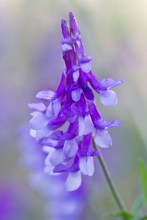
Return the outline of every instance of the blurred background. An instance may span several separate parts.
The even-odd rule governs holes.
[[[123,126],[110,131],[113,141],[113,147],[102,151],[103,154],[120,192],[128,208],[130,209],[139,192],[140,188],[138,164],[138,159],[142,158],[147,162],[147,68],[147,0],[79,0],[41,0],[0,0],[0,115],[0,220],[47,220],[44,213],[45,199],[37,191],[32,189],[28,183],[29,169],[24,169],[21,162],[22,154],[20,146],[21,127],[30,120],[29,110],[26,103],[35,102],[35,94],[42,89],[48,89],[55,90],[59,82],[64,65],[62,58],[61,47],[60,43],[62,39],[60,28],[60,20],[63,18],[68,19],[68,11],[74,11],[80,27],[85,48],[86,54],[93,56],[93,72],[101,79],[108,77],[124,80],[124,84],[116,89],[119,101],[117,106],[107,108],[102,106],[97,97],[97,103],[104,118],[108,120],[116,119],[121,121]],[[85,216],[84,219],[94,219],[105,220],[102,213],[117,210],[117,208],[105,181],[99,165],[95,160],[96,169],[94,177],[85,180],[88,187],[87,192],[86,208],[82,210]]]

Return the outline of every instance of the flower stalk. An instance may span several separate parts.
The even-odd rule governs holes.
[[[119,194],[114,182],[112,177],[108,169],[104,159],[101,153],[99,151],[99,153],[97,157],[101,166],[102,169],[107,182],[111,192],[119,208],[122,213],[127,211],[126,210],[123,200],[122,202],[122,199]],[[93,140],[93,144],[95,151],[97,148],[94,141]],[[123,220],[126,220],[126,217],[122,217]]]

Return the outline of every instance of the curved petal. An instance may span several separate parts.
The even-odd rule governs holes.
[[[79,165],[81,172],[85,175],[92,176],[94,173],[94,168],[93,157],[89,156],[90,157],[84,157],[80,159],[80,164]]]
[[[120,80],[116,80],[109,78],[104,78],[101,82],[101,84],[104,88],[109,89],[113,87],[115,87],[123,83],[124,82]]]
[[[99,120],[98,122],[98,126],[96,127],[103,129],[112,128],[117,126],[121,126],[121,122],[120,122],[116,120],[110,121],[106,121],[102,119],[103,120]]]
[[[55,150],[50,154],[49,161],[53,166],[55,166],[62,163],[64,160],[63,150],[61,149],[57,150]]]
[[[36,138],[36,130],[32,129],[30,129],[29,133],[31,137]]]
[[[47,126],[48,122],[48,120],[46,116],[40,112],[34,116],[30,121],[31,126],[32,128],[37,130],[40,129],[41,129]]]
[[[44,137],[46,137],[50,134],[50,130],[46,127],[41,129],[40,129],[36,131],[36,139],[38,140]]]
[[[82,180],[81,173],[80,171],[76,171],[76,172],[69,173],[68,177],[67,178],[65,183],[65,187],[67,191],[73,191],[79,188],[81,184]]]
[[[55,92],[48,90],[43,90],[41,91],[36,94],[36,98],[46,101],[50,101],[54,99],[56,94]]]
[[[109,134],[106,130],[102,129],[101,130],[97,129],[96,134],[94,138],[96,145],[97,145],[102,148],[107,148],[112,145],[112,140]]]
[[[117,103],[117,96],[115,92],[111,90],[107,90],[105,91],[101,91],[100,94],[100,100],[103,105],[107,106],[116,105]]]
[[[42,103],[40,102],[38,103],[32,103],[28,104],[28,107],[33,110],[42,112],[46,110],[46,106]]]

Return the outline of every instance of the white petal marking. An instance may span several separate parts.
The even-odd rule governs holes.
[[[80,159],[80,164],[79,165],[81,172],[85,175],[92,176],[94,173],[94,168],[93,157],[89,156],[88,157],[84,157]]]
[[[79,117],[78,121],[79,125],[78,124],[79,128],[79,136],[80,136],[84,135],[85,129],[85,125],[84,118],[83,117]]]
[[[90,62],[81,63],[80,66],[83,71],[83,72],[88,73],[90,72],[91,68],[91,62],[89,61]]]
[[[102,130],[97,129],[96,134],[94,138],[95,142],[99,147],[103,148],[107,148],[112,145],[112,140],[109,134],[106,130],[102,129]]]
[[[73,81],[76,82],[78,81],[79,77],[79,70],[78,70],[74,72],[73,75]]]
[[[117,96],[115,92],[111,90],[107,90],[100,93],[100,100],[103,105],[107,106],[116,105],[117,103]]]
[[[86,115],[88,116],[85,116],[84,120],[85,126],[84,135],[91,133],[93,130],[94,126],[92,121],[90,115]]]
[[[71,95],[74,102],[75,101],[79,101],[82,93],[82,89],[78,88],[78,89],[72,91]]]
[[[79,188],[81,184],[82,179],[81,174],[81,172],[80,171],[76,171],[76,172],[69,173],[65,183],[65,187],[67,191],[73,191]]]

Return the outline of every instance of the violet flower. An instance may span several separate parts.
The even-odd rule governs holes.
[[[107,106],[117,104],[117,97],[115,92],[110,89],[116,86],[121,85],[122,81],[106,78],[101,81],[93,74],[91,67],[91,57],[85,55],[84,49],[79,27],[73,13],[69,12],[69,28],[65,20],[61,20],[62,35],[63,33],[62,48],[63,57],[66,67],[62,74],[61,80],[57,89],[56,92],[48,90],[41,91],[37,93],[36,98],[46,103],[46,105],[41,102],[29,104],[29,107],[34,111],[32,114],[32,118],[30,122],[32,128],[35,132],[35,139],[41,144],[48,155],[45,161],[45,172],[49,174],[62,173],[67,173],[68,175],[65,185],[67,191],[74,191],[80,187],[82,179],[82,174],[85,175],[92,176],[94,172],[94,165],[93,158],[98,155],[98,151],[94,150],[92,146],[92,137],[98,147],[105,148],[112,145],[112,141],[107,129],[112,127],[119,126],[121,123],[115,120],[110,122],[103,119],[98,110],[95,104],[93,89],[99,94],[101,103]]]

